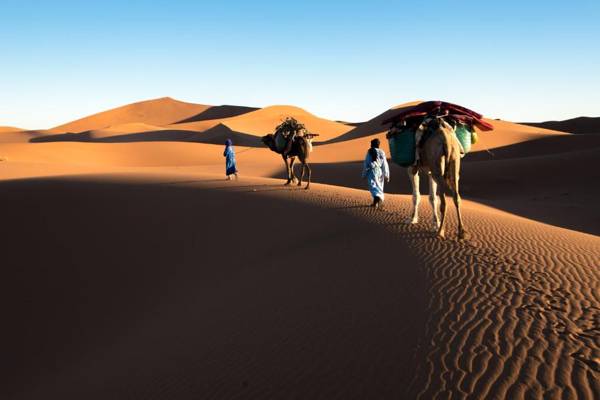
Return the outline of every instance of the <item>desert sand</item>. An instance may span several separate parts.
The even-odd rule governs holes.
[[[206,398],[367,398],[596,399],[600,394],[600,215],[597,208],[599,135],[573,134],[490,119],[496,130],[485,134],[464,160],[461,181],[466,226],[472,237],[465,242],[455,240],[455,211],[450,206],[448,240],[439,240],[431,233],[429,204],[423,197],[421,224],[405,225],[411,203],[405,169],[393,165],[384,208],[375,211],[360,176],[362,160],[372,137],[381,137],[384,151],[388,152],[382,121],[397,109],[418,103],[400,104],[365,123],[351,124],[326,120],[294,106],[276,106],[264,108],[199,105],[165,98],[120,107],[45,131],[0,128],[0,177],[5,275],[2,280],[3,349],[0,397],[9,399]],[[260,138],[289,113],[321,135],[311,157],[314,184],[309,191],[283,185],[283,161],[260,144]],[[224,181],[223,141],[230,136],[236,145],[240,180]]]

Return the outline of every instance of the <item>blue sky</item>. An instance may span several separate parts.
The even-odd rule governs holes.
[[[294,104],[326,118],[354,121],[367,120],[390,107],[408,101],[438,99],[459,103],[495,118],[522,121],[562,119],[583,115],[600,116],[600,1],[409,1],[225,1],[59,1],[0,0],[0,124],[31,128],[45,128],[123,104],[163,96],[205,104],[231,104],[255,106]]]

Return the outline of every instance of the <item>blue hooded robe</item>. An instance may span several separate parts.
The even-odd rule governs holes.
[[[223,154],[225,158],[226,156],[226,175],[229,176],[229,175],[234,174],[238,172],[237,170],[235,156],[235,152],[233,148],[232,141],[228,138],[226,142],[226,147],[224,152]]]
[[[373,198],[378,197],[382,200],[384,200],[384,179],[389,179],[390,175],[386,156],[383,150],[376,148],[377,156],[375,160],[371,156],[371,152],[368,151],[364,161],[364,165],[362,175],[363,178],[367,178],[370,193],[372,194]]]

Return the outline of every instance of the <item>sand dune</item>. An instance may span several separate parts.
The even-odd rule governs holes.
[[[486,149],[493,149],[519,143],[552,136],[565,135],[565,133],[541,128],[527,126],[506,121],[485,119],[494,126],[494,130],[487,132],[479,132],[479,140],[473,147],[473,151]]]
[[[272,106],[224,120],[223,119],[222,123],[235,131],[261,136],[269,133],[273,133],[275,127],[286,117],[294,117],[306,126],[309,131],[320,135],[316,140],[321,141],[325,141],[348,132],[353,127],[317,117],[300,108],[291,106]]]
[[[576,118],[560,121],[532,122],[522,123],[522,124],[565,132],[577,134],[600,134],[600,117],[578,117]]]
[[[466,222],[474,238],[467,243],[432,238],[425,225],[415,227],[402,224],[411,200],[405,196],[390,196],[382,212],[366,207],[369,195],[362,191],[316,184],[311,192],[283,188],[278,181],[250,177],[236,183],[222,181],[221,176],[165,172],[161,174],[118,174],[4,182],[0,204],[11,212],[4,221],[5,260],[13,261],[2,281],[1,295],[6,328],[0,335],[9,346],[3,351],[1,396],[15,399],[148,397],[163,398],[284,398],[411,398],[460,397],[520,399],[578,397],[591,399],[598,390],[597,367],[600,299],[596,296],[600,277],[595,264],[600,257],[600,238],[533,222],[466,201]],[[285,232],[287,241],[275,240],[281,222],[273,214],[295,215],[301,222]]]
[[[450,205],[447,241],[432,236],[428,200],[423,195],[420,225],[405,225],[411,202],[405,169],[394,165],[383,211],[369,208],[370,197],[359,174],[371,138],[377,136],[389,154],[381,122],[392,110],[356,127],[322,119],[295,107],[279,106],[256,110],[226,106],[206,108],[161,98],[139,106],[151,114],[137,113],[135,104],[74,122],[71,127],[93,126],[76,133],[7,130],[0,133],[0,205],[4,211],[1,237],[5,269],[0,290],[3,317],[0,397],[13,399],[200,398],[490,398],[531,399],[596,398],[600,390],[600,215],[597,210],[600,146],[599,135],[573,135],[493,119],[496,130],[480,134],[480,141],[463,160],[461,182],[466,226],[472,238],[461,243],[455,240],[456,218]],[[328,142],[315,145],[311,160],[315,185],[308,191],[283,186],[282,158],[260,145],[260,135],[271,131],[282,117],[292,115]],[[227,137],[235,140],[240,181],[224,182],[223,143]]]
[[[315,141],[325,141],[345,133],[354,127],[317,117],[300,108],[289,106],[273,106],[260,109],[236,106],[219,106],[213,107],[180,102],[169,98],[164,98],[132,104],[90,116],[52,129],[57,136],[41,140],[54,141],[93,141],[109,137],[122,136],[117,141],[124,142],[130,139],[134,141],[153,140],[166,138],[166,132],[156,134],[157,131],[168,129],[174,132],[172,140],[190,140],[191,138],[214,143],[210,138],[216,136],[215,131],[223,134],[228,129],[241,140],[240,145],[259,145],[259,141],[248,136],[262,136],[273,131],[276,126],[286,117],[293,117],[304,123],[309,130],[320,135]],[[196,135],[182,131],[203,132],[207,135]],[[145,132],[154,134],[140,135]],[[178,118],[185,114],[186,118]],[[191,113],[196,113],[191,116],[186,116]]]
[[[208,109],[211,106],[181,102],[168,97],[139,102],[127,105],[106,111],[52,128],[52,131],[57,133],[70,132],[76,133],[87,131],[105,129],[111,126],[134,123],[141,123],[160,126],[174,123],[190,117]]]
[[[389,124],[382,125],[382,122],[401,110],[410,108],[422,102],[420,101],[414,101],[401,104],[392,108],[377,116],[355,127],[342,135],[331,139],[329,142],[333,143],[361,138],[379,134],[384,134],[389,128]]]
[[[0,133],[2,133],[13,132],[24,131],[24,129],[8,126],[0,126]]]
[[[473,150],[486,149],[491,149],[540,138],[550,135],[559,135],[565,133],[546,129],[517,124],[505,121],[484,119],[494,126],[494,130],[489,132],[480,132],[479,141],[473,148]],[[369,141],[374,137],[382,139],[389,128],[390,124],[382,125],[382,121],[386,120],[402,109],[407,109],[420,103],[420,101],[416,101],[399,105],[387,111],[360,125],[346,133],[331,140],[327,143],[338,143],[361,138],[368,138]]]
[[[35,139],[50,136],[52,135],[52,133],[44,130],[16,130],[12,131],[8,130],[0,133],[0,144],[5,143],[25,143]]]

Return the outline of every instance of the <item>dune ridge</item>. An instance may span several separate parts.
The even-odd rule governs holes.
[[[112,126],[133,123],[141,123],[153,125],[167,125],[195,115],[209,108],[210,106],[179,101],[168,97],[163,98],[148,100],[130,104],[105,111],[89,116],[52,128],[51,131],[58,133],[72,132],[77,133],[88,131],[104,129]]]
[[[20,128],[9,126],[0,126],[0,133],[15,132],[22,131],[26,130]]]
[[[232,130],[260,136],[273,132],[275,126],[282,122],[287,117],[294,117],[306,126],[309,131],[321,135],[314,141],[324,141],[343,134],[352,129],[352,127],[336,122],[320,118],[298,107],[279,105],[267,107],[224,120],[221,122]]]

